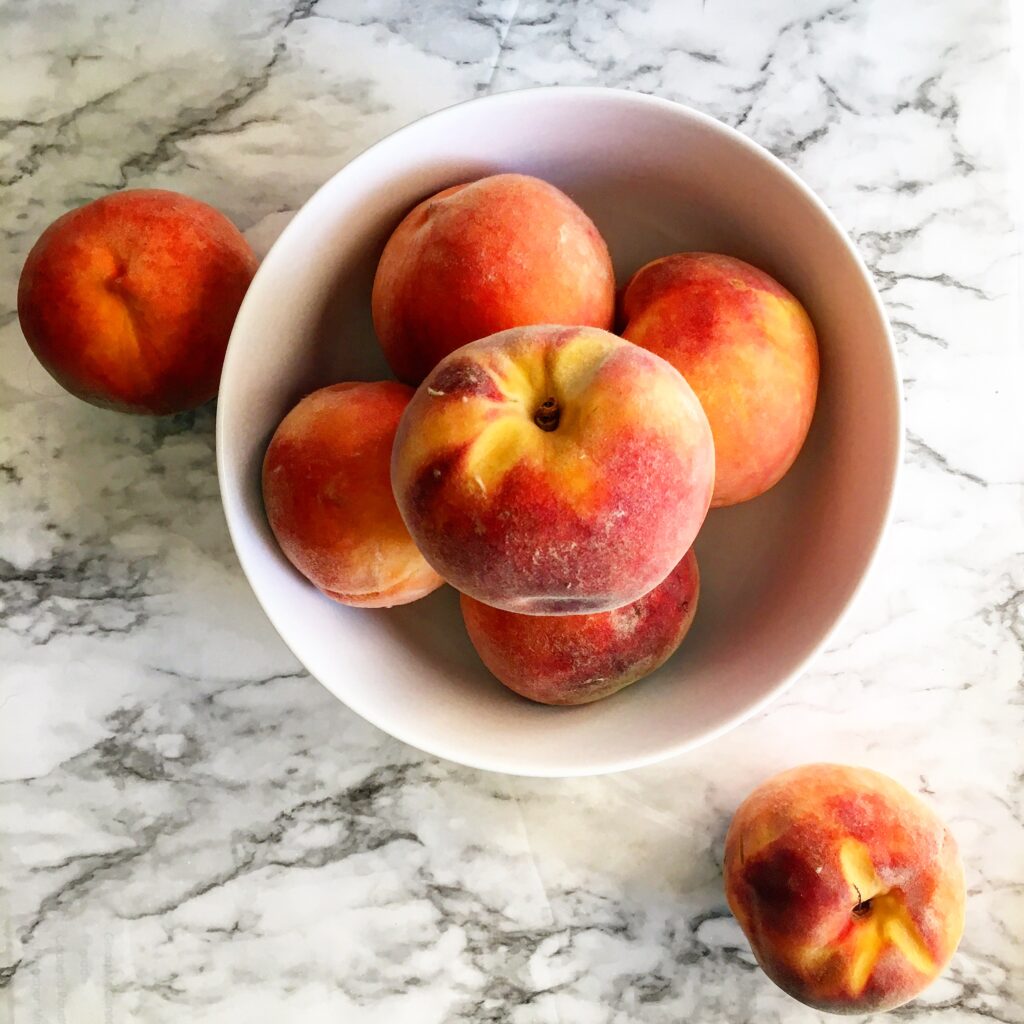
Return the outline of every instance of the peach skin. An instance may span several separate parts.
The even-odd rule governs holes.
[[[515,692],[534,701],[556,705],[577,705],[605,698],[655,671],[676,651],[689,630],[695,614],[699,593],[699,572],[692,548],[661,584],[634,602],[613,611],[582,615],[549,616],[527,615],[495,609],[462,594],[461,609],[470,638],[484,663],[499,680]]]
[[[712,507],[732,505],[759,496],[777,483],[793,464],[808,433],[816,402],[820,358],[814,329],[800,302],[773,278],[739,259],[710,253],[681,253],[653,261],[634,273],[622,297],[623,337],[669,360],[686,378],[702,403],[710,423],[716,448],[716,482]]]
[[[499,174],[449,188],[421,202],[401,222],[383,250],[373,286],[372,309],[375,329],[390,366],[399,379],[416,386],[443,357],[462,345],[505,329],[532,324],[590,325],[610,329],[614,312],[614,275],[606,244],[589,218],[569,197],[545,181],[519,174]]]
[[[48,372],[71,393],[97,406],[133,413],[168,414],[196,407],[215,397],[227,343],[240,304],[258,265],[249,244],[225,216],[206,204],[174,192],[155,190],[127,190],[96,200],[60,217],[41,236],[27,257],[19,283],[18,312],[25,339]]]
[[[686,381],[665,360],[596,328],[544,325],[509,330],[466,346],[445,358],[417,391],[399,426],[392,462],[392,482],[400,511],[417,545],[438,573],[462,592],[490,606],[530,614],[569,614],[607,611],[631,603],[661,583],[687,552],[705,517],[713,487],[714,452],[706,417]]]
[[[396,428],[413,390],[394,381],[374,383],[342,383],[321,389],[304,398],[282,421],[268,447],[263,466],[263,493],[268,520],[281,548],[292,564],[327,596],[343,604],[365,607],[388,607],[415,601],[443,583],[420,555],[402,522],[389,485],[389,462]]]
[[[965,893],[963,873],[954,838],[933,811],[895,781],[869,769],[814,763],[779,774],[756,789],[737,810],[726,838],[724,872],[727,899],[749,940],[759,963],[774,982],[801,1002],[833,1013],[869,1013],[891,1009],[916,996],[943,971],[956,949],[963,930]]]

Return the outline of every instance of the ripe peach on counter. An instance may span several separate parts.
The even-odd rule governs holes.
[[[263,465],[263,493],[268,520],[282,550],[295,567],[329,597],[343,604],[365,607],[388,607],[412,602],[436,589],[442,582],[420,555],[403,523],[390,488],[389,463],[396,428],[413,390],[392,380],[375,383],[342,383],[320,389],[305,398],[282,420],[269,445]]]
[[[444,190],[418,204],[398,226],[383,251],[373,286],[372,309],[375,329],[390,366],[399,379],[416,386],[443,357],[463,345],[505,329],[534,324],[587,325],[610,329],[614,311],[614,277],[607,246],[592,222],[569,197],[545,181],[519,174],[499,174]]]
[[[746,501],[764,493],[782,478],[797,457],[809,429],[815,407],[819,372],[819,357],[814,327],[800,302],[772,277],[739,259],[710,253],[681,253],[652,261],[634,274],[623,295],[624,337],[666,358],[685,376],[701,401],[710,422],[716,448],[716,482],[712,506],[719,507]]]
[[[778,774],[755,790],[737,810],[726,838],[724,872],[728,904],[740,923],[762,968],[775,983],[803,1003],[833,1013],[867,1013],[890,1009],[916,996],[941,973],[956,949],[963,930],[965,894],[963,872],[954,838],[932,810],[896,782],[870,769],[813,763]]]
[[[97,406],[134,413],[167,414],[199,406],[216,396],[225,351],[235,317],[258,263],[244,237],[227,218],[207,204],[177,193],[156,189],[123,191],[98,199],[60,217],[40,237],[26,259],[19,284],[18,312],[25,338],[44,367],[67,391]]]
[[[699,572],[692,548],[661,584],[636,601],[613,611],[582,615],[551,616],[527,615],[496,609],[462,594],[461,609],[471,640],[484,663],[501,682],[524,697],[546,704],[575,706],[605,698],[655,671],[674,653],[686,635],[695,615],[699,592]]]
[[[545,326],[512,329],[473,343],[444,358],[417,391],[397,430],[391,479],[399,508],[412,536],[430,564],[461,592],[495,607],[530,614],[568,614],[607,611],[633,602],[662,582],[688,550],[705,517],[713,487],[714,451],[706,418],[688,383],[665,360],[596,328]]]

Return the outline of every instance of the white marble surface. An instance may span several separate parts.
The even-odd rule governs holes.
[[[770,772],[815,758],[867,763],[925,793],[949,820],[964,850],[970,890],[966,938],[945,978],[897,1016],[909,1020],[1024,1022],[1024,486],[1017,206],[1019,110],[1012,101],[1010,2],[879,0],[445,0],[258,0],[205,2],[5,0],[0,4],[0,231],[0,778],[0,1021],[429,1024],[457,1021],[562,1024],[820,1021],[765,980],[725,907],[720,878],[721,837],[740,797]],[[144,422],[93,409],[61,394],[26,351],[13,308],[22,257],[45,225],[68,208],[120,186],[170,186],[220,205],[262,250],[315,187],[366,145],[419,114],[476,94],[536,83],[607,83],[679,98],[735,125],[788,161],[848,225],[876,275],[900,339],[909,444],[896,517],[879,570],[828,651],[782,701],[727,737],[675,762],[610,778],[531,782],[460,769],[399,745],[356,718],[301,671],[267,624],[238,571],[217,501],[211,412]]]

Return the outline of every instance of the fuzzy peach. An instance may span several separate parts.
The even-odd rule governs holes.
[[[713,485],[714,456],[710,430],[699,403],[682,376],[661,358],[596,328],[547,326],[513,329],[473,343],[444,358],[417,391],[397,430],[391,480],[403,519],[429,563],[460,591],[494,607],[530,614],[568,614],[606,611],[628,604],[657,586],[684,556],[705,517]]]
[[[965,893],[962,867],[953,836],[930,808],[893,780],[869,769],[814,763],[780,773],[753,792],[737,810],[726,839],[724,873],[727,899],[764,971],[780,987],[807,1005],[835,1013],[869,1013],[893,1008],[914,997],[940,974],[954,953],[963,930]]]
[[[25,338],[44,367],[69,392],[97,406],[135,413],[164,414],[187,410],[216,396],[225,350],[237,312],[258,264],[246,240],[227,218],[207,204],[177,193],[160,190],[127,190],[98,199],[60,217],[43,233],[27,257],[19,283],[18,313]]]
[[[501,682],[524,697],[551,705],[574,705],[592,702],[613,694],[653,672],[677,650],[693,622],[699,594],[699,572],[692,548],[663,582],[638,600],[613,611],[581,615],[550,616],[525,615],[493,608],[462,594],[460,605],[469,636],[483,662]]]
[[[375,329],[390,366],[400,380],[417,385],[443,357],[462,345],[505,329],[532,324],[590,325],[610,329],[614,310],[614,276],[606,244],[589,218],[569,197],[545,181],[519,174],[499,174],[444,190],[417,205],[398,226],[383,251],[373,286],[372,309]]]
[[[710,422],[716,449],[716,480],[713,507],[732,505],[759,496],[779,481],[796,459],[808,432],[815,407],[819,373],[819,358],[815,331],[804,308],[792,294],[769,275],[738,259],[710,253],[681,253],[652,261],[634,274],[623,294],[624,337],[666,358],[686,377],[701,401]]]
[[[325,594],[340,603],[364,607],[388,607],[412,602],[439,587],[442,581],[419,554],[399,514],[390,487],[389,462],[397,424],[412,395],[411,389],[395,381],[372,383],[342,383],[320,389],[303,399],[282,421],[268,446],[263,467],[263,493],[268,520],[281,548],[293,565]]]

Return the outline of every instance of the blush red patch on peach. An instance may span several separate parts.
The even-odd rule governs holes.
[[[589,589],[613,593],[621,579],[630,578],[639,570],[646,554],[623,542],[618,529],[626,520],[659,545],[669,543],[677,525],[644,499],[643,481],[653,476],[669,493],[693,486],[690,466],[656,456],[659,450],[641,427],[621,436],[606,456],[607,475],[587,496],[587,513],[582,513],[541,470],[525,463],[513,466],[503,477],[496,494],[480,494],[476,500],[449,501],[448,489],[460,462],[466,460],[467,450],[445,452],[419,472],[409,500],[422,521],[432,525],[430,546],[445,562],[473,563],[495,549],[504,551],[504,559],[492,568],[491,585],[511,593],[519,591],[526,579],[536,582],[549,597],[536,605],[537,610],[570,615],[587,607],[572,594],[586,580]],[[516,510],[514,515],[488,514],[491,508]],[[592,507],[606,508],[612,515],[588,515]],[[542,543],[531,543],[533,537],[543,537]]]
[[[492,608],[463,595],[461,608],[471,638],[484,663],[505,685],[527,698],[551,704],[579,704],[606,697],[654,671],[676,650],[690,628],[697,606],[700,578],[692,549],[661,585],[632,604],[610,612],[581,615],[547,616],[524,615]]]

